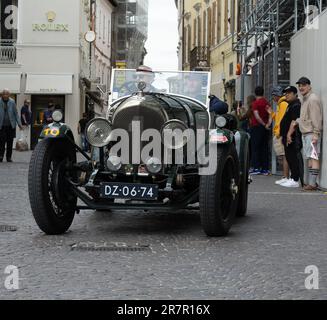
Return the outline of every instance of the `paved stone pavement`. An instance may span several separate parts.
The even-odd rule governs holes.
[[[275,177],[256,177],[251,185],[248,216],[237,221],[228,237],[212,239],[206,237],[201,229],[199,215],[196,210],[167,213],[121,212],[108,213],[87,211],[76,216],[70,231],[63,236],[45,236],[37,227],[32,217],[27,190],[27,175],[30,152],[14,154],[15,163],[0,163],[0,225],[13,225],[18,227],[17,232],[0,232],[0,299],[327,299],[327,194],[305,194],[297,190],[287,190],[274,185]],[[135,252],[97,252],[72,250],[73,245],[82,242],[104,244],[149,245],[151,250]],[[5,275],[4,270],[9,264],[19,267],[20,290],[9,291],[4,288]],[[306,277],[305,268],[310,265],[316,265],[319,269],[320,290],[307,290],[304,285]]]

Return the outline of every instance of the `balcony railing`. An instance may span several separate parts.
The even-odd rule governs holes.
[[[198,68],[209,68],[210,66],[210,51],[209,47],[203,46],[198,46],[193,49],[190,54],[190,69],[193,70],[197,69]]]
[[[16,61],[16,41],[14,40],[1,40],[0,38],[0,64],[14,64]]]

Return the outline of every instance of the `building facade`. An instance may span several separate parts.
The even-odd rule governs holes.
[[[109,25],[113,6],[110,1],[100,0],[103,9],[100,14],[106,14],[106,27],[103,34],[99,32],[101,39],[97,38],[96,42],[88,43],[84,37],[87,32],[96,28],[96,2],[88,0],[69,0],[69,7],[66,0],[36,0],[22,1],[1,0],[2,13],[7,13],[1,17],[0,68],[0,88],[9,88],[14,95],[19,110],[23,103],[24,99],[30,99],[32,111],[32,121],[31,130],[28,138],[32,149],[35,145],[43,126],[43,114],[50,101],[64,111],[64,119],[72,129],[76,140],[79,141],[77,133],[78,122],[82,113],[88,110],[91,101],[103,101],[101,94],[94,84],[105,85],[104,92],[107,90],[109,71],[111,65],[110,58],[111,48],[109,44],[111,34]],[[105,35],[106,39],[101,38]],[[99,77],[100,81],[96,82]]]
[[[314,23],[309,26],[298,31],[291,39],[291,83],[293,84],[302,76],[307,76],[312,82],[313,91],[321,98],[323,103],[324,122],[322,156],[322,164],[320,180],[320,186],[327,190],[327,109],[327,84],[325,79],[327,71],[327,67],[325,61],[327,49],[327,44],[325,40],[327,29],[327,9],[316,18],[316,24]]]
[[[137,68],[141,63],[142,65],[146,54],[145,43],[148,36],[148,0],[118,0],[118,6],[115,14],[113,38],[114,43],[113,48],[113,64],[118,68],[127,68],[132,69]]]
[[[238,53],[233,50],[233,43],[237,36],[239,16],[238,0],[180,0],[176,0],[176,4],[179,12],[179,27],[180,41],[178,46],[179,66],[181,70],[210,70],[212,74],[211,93],[216,95],[226,101],[231,105],[235,99],[235,85],[237,76],[236,73],[239,57]]]

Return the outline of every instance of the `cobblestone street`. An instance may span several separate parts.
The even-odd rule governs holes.
[[[201,228],[199,215],[196,210],[170,213],[136,212],[132,211],[107,213],[87,211],[76,216],[70,232],[62,236],[47,236],[40,232],[33,219],[29,203],[27,185],[28,162],[31,153],[14,153],[14,163],[0,163],[0,225],[10,225],[18,227],[16,232],[0,232],[0,299],[327,299],[327,195],[323,193],[309,194],[296,190],[283,189],[274,184],[275,177],[256,176],[250,190],[248,217],[237,220],[228,237],[212,239],[206,237]],[[100,251],[74,250],[74,245],[84,243],[113,244],[120,246],[145,246],[143,251]],[[19,267],[20,290],[9,291],[4,288],[5,269],[9,264]],[[310,265],[316,265],[319,269],[320,290],[307,290],[304,285],[306,277],[305,268]]]

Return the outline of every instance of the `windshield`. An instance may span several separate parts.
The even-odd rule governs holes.
[[[209,101],[208,97],[210,93],[210,73],[206,72],[195,72],[191,71],[175,72],[158,71],[152,72],[138,72],[135,70],[117,69],[113,69],[111,88],[110,104],[116,100],[122,97],[135,93],[139,91],[138,86],[140,82],[144,82],[145,87],[144,92],[157,92],[181,95],[195,99],[207,105]]]

